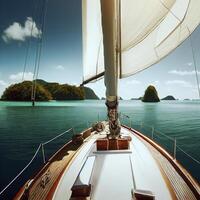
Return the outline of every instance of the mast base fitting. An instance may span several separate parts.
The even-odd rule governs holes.
[[[115,101],[111,101],[113,102],[107,101],[106,100],[106,105],[108,109],[108,113],[109,125],[110,134],[108,134],[108,138],[113,139],[119,138],[120,136],[121,127],[120,124],[118,117],[118,102],[117,100]]]

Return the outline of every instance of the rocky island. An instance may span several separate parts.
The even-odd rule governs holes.
[[[99,100],[99,98],[91,88],[87,87],[82,87],[84,91],[85,95],[85,99],[90,99]]]
[[[163,100],[177,100],[171,95],[170,95],[166,96],[167,97],[160,99]]]
[[[143,102],[159,102],[160,100],[158,96],[158,94],[155,87],[151,85],[150,86],[149,85],[145,91],[145,93],[142,99]]]

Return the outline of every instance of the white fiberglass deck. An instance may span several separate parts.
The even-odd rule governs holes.
[[[91,181],[91,185],[93,186],[94,185],[91,197],[91,199],[99,200],[106,199],[117,199],[121,200],[128,199],[126,200],[131,199],[131,190],[133,189],[133,185],[132,170],[130,159],[131,154],[129,153],[101,153],[96,155],[96,162]]]
[[[132,199],[131,191],[135,189],[140,190],[147,190],[153,192],[156,199],[168,200],[172,199],[171,195],[160,170],[159,166],[149,150],[142,141],[136,136],[129,132],[129,130],[122,128],[122,135],[130,135],[132,139],[130,146],[130,150],[116,151],[96,151],[96,147],[95,142],[98,137],[102,137],[104,135],[95,135],[87,141],[85,143],[77,156],[66,170],[61,179],[58,185],[53,198],[55,200],[62,200],[70,199],[71,193],[71,189],[77,178],[82,168],[84,173],[81,173],[79,179],[84,180],[90,180],[90,184],[92,185],[91,195],[91,199],[98,200],[108,200],[112,199],[119,200],[127,200]],[[88,163],[88,156],[95,156],[95,159],[93,163],[93,170],[91,170],[91,163]],[[89,173],[87,174],[87,167]]]

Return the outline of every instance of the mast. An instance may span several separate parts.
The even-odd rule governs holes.
[[[117,138],[120,134],[120,124],[118,116],[118,88],[119,66],[118,43],[119,39],[118,16],[119,0],[101,0],[102,24],[103,33],[104,53],[105,72],[104,79],[105,77],[106,95],[106,104],[108,111],[109,125],[110,133],[109,137],[113,138]]]
[[[118,92],[117,94],[118,77],[123,78],[128,77],[148,68],[165,57],[179,46],[200,24],[200,13],[195,10],[200,6],[200,1],[192,0],[183,2],[181,1],[156,1],[152,5],[152,2],[147,0],[137,0],[137,6],[135,6],[136,1],[108,0],[82,0],[83,10],[83,69],[83,85],[98,79],[104,75],[105,79],[106,93],[106,104],[108,108],[108,115],[110,127],[110,134],[112,138],[119,136],[120,130],[117,107],[118,107]],[[140,20],[137,19],[139,15]]]

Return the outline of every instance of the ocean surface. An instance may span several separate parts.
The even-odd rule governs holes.
[[[84,101],[56,101],[36,103],[36,107],[33,108],[29,102],[0,102],[0,191],[29,163],[40,143],[45,142],[65,131],[73,126],[76,133],[90,125],[96,121],[106,119],[106,112],[105,101],[101,100],[86,100]],[[186,153],[190,155],[200,162],[200,101],[163,101],[159,103],[144,103],[140,101],[128,101],[124,100],[120,101],[119,108],[121,115],[121,122],[141,131],[148,136],[152,138],[152,131],[154,129],[153,136],[156,141],[161,144],[172,154],[174,150],[174,138],[176,138],[178,147],[176,153],[176,157],[185,168],[200,182],[200,166],[196,161],[191,159]],[[15,180],[13,184],[5,191],[3,199],[9,199],[24,182],[24,181],[33,176],[42,165],[42,153],[40,150],[28,169],[27,168],[21,176]],[[73,133],[70,131],[52,142],[45,146],[46,160],[60,147],[70,139]]]

